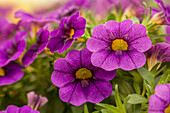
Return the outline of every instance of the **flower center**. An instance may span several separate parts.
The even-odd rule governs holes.
[[[112,50],[116,51],[119,50],[128,50],[128,46],[127,42],[122,39],[114,39],[116,40],[112,41],[112,45],[111,46]]]
[[[170,103],[168,106],[164,111],[166,113],[170,113]]]
[[[81,68],[76,72],[75,77],[76,75],[76,79],[84,79],[82,80],[87,79],[92,77],[92,72],[86,68]]]
[[[71,29],[70,32],[70,39],[74,39],[73,38],[72,36],[74,35],[74,29]]]
[[[2,68],[0,68],[0,76],[5,76],[5,70]]]

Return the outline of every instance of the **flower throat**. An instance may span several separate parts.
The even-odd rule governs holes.
[[[76,75],[75,73],[76,79],[84,79],[82,80],[87,79],[92,77],[92,72],[86,68],[80,68],[77,72],[76,70]]]
[[[5,76],[5,70],[2,68],[0,68],[0,76]]]
[[[122,39],[114,39],[116,40],[112,41],[112,43],[111,47],[113,51],[122,50],[126,50],[124,51],[128,50],[128,46],[127,42]]]

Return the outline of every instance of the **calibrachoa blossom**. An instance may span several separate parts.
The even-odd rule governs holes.
[[[27,93],[27,95],[28,105],[32,107],[32,108],[36,110],[37,109],[38,109],[44,105],[48,102],[48,99],[45,97],[41,97],[43,96],[39,95],[32,91],[32,92]]]
[[[165,62],[170,61],[170,44],[164,43],[156,43],[158,44],[154,45],[147,51],[146,52],[147,57],[148,65],[149,70],[153,68],[152,67],[156,65],[157,63],[161,63]]]
[[[160,84],[162,85],[157,85],[155,89],[155,94],[150,97],[149,102],[149,108],[148,113],[169,113],[170,111],[170,84],[164,85]]]
[[[52,37],[49,42],[48,47],[51,51],[52,52],[58,51],[59,53],[63,53],[62,52],[67,50],[72,44],[76,38],[80,37],[84,34],[85,30],[85,28],[86,20],[82,17],[79,16],[79,12],[77,12],[77,13],[69,17],[66,17],[62,19],[58,29],[55,29],[55,30],[51,32],[51,37]]]
[[[20,108],[16,106],[12,105],[10,105],[10,107],[9,105],[5,111],[0,111],[0,113],[41,113],[38,111],[34,110],[33,111],[31,107],[26,105]]]
[[[0,67],[2,67],[6,65],[10,62],[15,60],[19,58],[23,52],[26,46],[26,41],[24,39],[27,35],[26,36],[26,32],[22,31],[18,31],[15,36],[13,40],[8,40],[3,43],[4,44],[0,46]]]
[[[48,44],[49,32],[49,31],[44,28],[43,28],[39,30],[37,34],[37,39],[36,43],[31,46],[25,54],[22,60],[24,66],[25,65],[29,65],[33,62],[37,55],[43,51],[47,45]]]
[[[111,95],[112,91],[112,85],[108,81],[113,79],[115,75],[115,70],[111,71],[106,71],[100,68],[98,68],[92,65],[91,62],[90,58],[92,53],[87,49],[86,48],[81,51],[75,50],[73,50],[69,51],[65,58],[61,58],[56,61],[54,67],[55,71],[53,73],[51,77],[53,84],[60,88],[59,93],[60,98],[65,102],[68,102],[74,105],[78,106],[88,101],[93,103],[97,103],[102,101],[104,99]]]
[[[22,78],[24,74],[21,69],[23,69],[23,67],[18,64],[14,63],[15,62],[10,62],[10,63],[4,66],[5,67],[0,67],[0,87],[2,85],[6,85],[11,84],[15,82],[16,82]]]
[[[121,68],[125,70],[130,70],[135,69],[141,67],[145,64],[146,60],[145,55],[142,53],[144,52],[150,48],[152,44],[150,39],[148,38],[146,33],[146,29],[143,25],[139,24],[133,24],[132,20],[127,19],[129,20],[124,20],[123,22],[109,21],[107,22],[103,25],[99,25],[95,27],[93,31],[92,36],[87,42],[87,48],[94,53],[92,54],[91,58],[92,64],[95,66],[100,67],[106,70],[113,70],[117,68]]]

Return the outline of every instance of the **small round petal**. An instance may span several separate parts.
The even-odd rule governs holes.
[[[81,59],[82,67],[87,67],[85,68],[91,67],[92,63],[91,62],[91,58],[92,52],[90,52],[87,48],[83,48],[85,49],[81,50]]]
[[[7,107],[6,113],[19,113],[19,109],[21,109],[16,106],[12,105],[11,105]]]
[[[111,86],[110,82],[102,81],[96,80],[98,81],[92,81],[88,84],[90,85],[84,89],[85,94],[87,99],[87,101],[94,103],[98,103],[102,101],[104,99],[110,96],[112,92],[112,84]]]
[[[75,78],[73,74],[67,73],[56,71],[55,70],[52,74],[51,79],[52,83],[58,87],[62,87],[67,84],[74,80],[74,78]]]
[[[21,107],[19,111],[21,113],[29,113],[33,110],[32,109],[30,106],[24,105],[26,106]]]
[[[127,34],[131,28],[133,24],[132,20],[128,19],[125,20],[120,23],[119,24],[119,36],[121,37]]]
[[[131,70],[136,69],[143,66],[145,64],[146,60],[146,58],[144,54],[136,51],[130,51],[128,52],[123,52],[123,53],[120,57],[120,68],[124,69],[125,70]]]
[[[134,24],[131,28],[128,34],[127,38],[129,42],[129,43],[143,37],[144,37],[148,36],[146,34],[146,27],[140,24]],[[139,31],[140,31],[140,32],[139,33]],[[149,43],[150,45],[150,42]]]
[[[63,38],[58,37],[54,38],[51,38],[47,46],[50,50],[52,53],[53,53],[58,50],[62,48],[64,45],[64,43],[65,39]]]
[[[81,55],[80,57],[81,52],[77,50],[73,50],[69,51],[65,58],[68,63],[73,67],[71,68],[76,68],[77,69],[81,68],[81,64],[82,66],[81,61]]]
[[[85,29],[77,29],[79,30],[75,30],[73,37],[73,39],[75,39],[82,36],[85,32]]]
[[[54,65],[54,69],[57,71],[67,73],[71,73],[75,71],[72,69],[72,68],[64,58],[61,58],[57,60]],[[61,67],[61,65],[62,65],[62,66]]]
[[[160,98],[165,101],[165,102],[170,103],[170,87],[169,89],[168,85],[164,85],[160,84],[161,85],[157,85],[155,89],[155,94]]]
[[[108,55],[109,55],[113,52],[109,50],[102,50],[98,52],[92,54],[91,59],[91,61],[94,66],[101,67],[103,64]]]
[[[166,107],[166,103],[161,99],[157,96],[156,95],[152,95],[149,100],[149,111],[164,111],[164,110]]]
[[[111,37],[107,29],[105,28],[109,26],[101,25],[96,25],[98,26],[94,27],[92,35],[92,37],[100,40],[107,41],[108,42],[109,41],[110,42]],[[112,38],[114,38],[113,36]]]
[[[73,44],[74,40],[67,40],[64,45],[63,48],[62,48],[58,50],[59,54],[60,54],[65,51]]]
[[[73,28],[77,30],[80,29],[85,29],[86,21],[83,17],[80,17],[72,23]]]
[[[142,37],[135,40],[130,43],[129,46],[135,50],[139,51],[140,52],[144,52],[151,48],[152,44],[151,39],[150,41],[149,37],[145,36],[146,37]]]
[[[87,42],[86,44],[88,49],[93,52],[97,52],[101,50],[109,47],[109,43],[108,43],[105,41],[101,40],[91,37]]]
[[[166,33],[169,34],[170,34],[170,26],[166,26]],[[166,36],[168,37],[165,37],[166,42],[170,43],[170,36]]]
[[[112,80],[115,76],[116,75],[116,71],[115,70],[113,71],[107,71],[103,69],[101,69],[97,70],[94,74],[94,77],[101,80],[108,81]]]
[[[83,90],[80,82],[73,82],[75,83],[71,83],[66,86],[60,88],[59,93],[59,95],[62,101],[63,100],[64,102],[68,102],[76,106],[77,106],[81,105],[87,101],[85,95],[84,96],[84,92]]]

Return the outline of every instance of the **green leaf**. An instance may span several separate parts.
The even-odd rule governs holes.
[[[134,16],[133,16],[131,20],[134,22],[132,23],[136,23],[139,24],[140,22],[138,18]]]
[[[88,108],[86,102],[84,105],[84,113],[89,113]]]
[[[125,107],[122,103],[119,96],[118,85],[116,83],[115,88],[115,98],[116,104],[118,108],[121,112],[122,113],[126,113]]]
[[[112,105],[105,104],[101,103],[96,103],[96,105],[106,108],[112,112],[115,113],[120,113],[120,112],[118,108]]]
[[[107,21],[111,20],[115,20],[116,18],[116,16],[112,13],[111,12],[107,18]]]
[[[161,77],[157,85],[160,84],[166,84],[167,81],[170,76],[170,69],[166,71]]]
[[[137,94],[141,94],[141,91],[139,83],[135,82],[133,84],[135,90]]]
[[[149,72],[146,68],[140,67],[142,68],[138,68],[137,70],[144,80],[145,80],[150,84],[153,89],[154,86],[154,78],[151,73],[152,72]]]
[[[134,104],[139,104],[147,102],[147,99],[144,97],[138,94],[131,94],[127,96],[130,97],[128,101],[127,102],[127,103]]]

